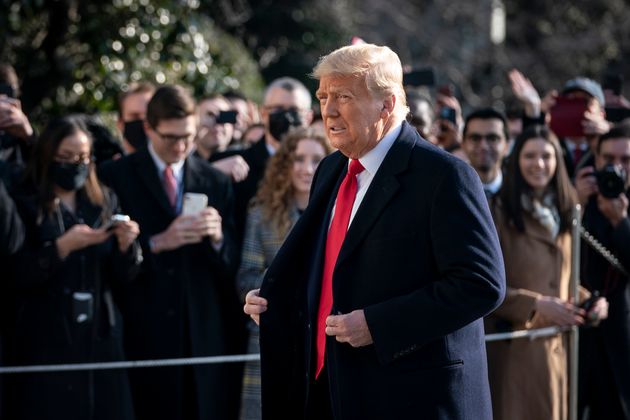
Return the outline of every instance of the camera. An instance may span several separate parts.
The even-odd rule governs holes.
[[[622,168],[611,164],[607,164],[599,171],[595,172],[598,188],[601,195],[607,198],[616,198],[626,190],[626,186],[627,174]]]

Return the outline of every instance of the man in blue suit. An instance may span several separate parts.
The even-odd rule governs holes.
[[[389,48],[366,44],[343,47],[322,58],[313,72],[320,83],[317,93],[328,138],[339,151],[322,161],[314,178],[309,205],[268,270],[260,291],[249,292],[244,310],[261,324],[262,418],[349,419],[492,419],[482,318],[500,304],[506,290],[500,247],[478,175],[465,163],[425,141],[404,120],[407,112],[399,57]]]

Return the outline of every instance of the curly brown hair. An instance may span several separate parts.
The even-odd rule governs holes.
[[[276,153],[270,158],[262,181],[255,197],[252,201],[252,206],[260,206],[263,220],[271,225],[282,238],[286,235],[291,227],[290,211],[294,203],[295,193],[292,181],[292,170],[297,146],[300,141],[306,139],[313,139],[322,145],[327,155],[333,150],[326,138],[320,130],[309,128],[297,128],[293,130],[285,137]]]

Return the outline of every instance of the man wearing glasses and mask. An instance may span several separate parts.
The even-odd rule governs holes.
[[[240,308],[230,280],[235,268],[236,251],[232,223],[233,199],[230,179],[200,159],[191,155],[198,124],[195,103],[186,90],[178,86],[163,86],[158,89],[148,103],[145,128],[149,141],[147,147],[114,162],[103,170],[102,178],[118,195],[123,212],[139,223],[141,232],[139,237],[144,256],[143,269],[136,281],[123,287],[121,308],[125,319],[125,352],[130,359],[154,359],[222,355],[230,351],[232,332],[226,327],[232,314]],[[137,420],[161,418],[188,420],[229,418],[227,403],[237,391],[225,386],[230,371],[224,365],[196,365],[198,366],[135,370],[129,374]],[[193,212],[188,205],[191,198],[205,198]]]
[[[237,231],[238,243],[242,242],[248,204],[257,191],[258,184],[263,177],[267,161],[277,150],[284,135],[293,127],[310,125],[313,116],[311,108],[312,97],[306,87],[298,80],[288,77],[283,77],[273,81],[265,90],[261,114],[265,130],[264,136],[252,146],[246,150],[225,152],[216,154],[210,157],[211,162],[218,161],[226,157],[236,155],[241,155],[249,167],[249,173],[245,179],[234,184],[235,198],[235,222]]]

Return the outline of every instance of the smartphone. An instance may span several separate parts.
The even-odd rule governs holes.
[[[15,98],[15,91],[12,85],[5,83],[0,83],[0,95],[5,95],[10,98]]]
[[[606,116],[606,120],[610,122],[617,123],[622,121],[630,117],[630,108],[612,107],[606,107],[605,110]]]
[[[208,198],[205,194],[188,192],[184,194],[183,200],[182,215],[195,215],[199,213],[207,207]]]
[[[435,86],[435,74],[433,68],[426,68],[422,69],[412,70],[411,72],[403,74],[403,86]]]
[[[456,118],[456,110],[453,108],[446,106],[442,106],[444,107],[441,107],[439,112],[438,119],[442,119],[447,120],[453,123],[453,124],[457,125]]]
[[[550,112],[551,116],[550,127],[553,132],[559,137],[580,137],[584,136],[582,121],[584,118],[584,114],[587,110],[587,100],[584,98],[569,98],[561,96],[556,99],[556,103],[552,108]]]
[[[235,124],[237,120],[237,117],[238,111],[234,110],[229,110],[231,111],[220,111],[220,112],[216,120],[217,125],[218,124]]]
[[[113,229],[116,225],[118,223],[123,222],[127,222],[131,220],[129,216],[127,215],[117,214],[113,214],[110,219],[105,225],[106,230],[109,231]]]

